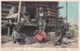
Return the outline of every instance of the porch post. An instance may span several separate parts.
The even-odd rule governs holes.
[[[17,19],[18,23],[20,22],[20,18],[21,6],[21,1],[19,2],[18,13],[18,21]]]

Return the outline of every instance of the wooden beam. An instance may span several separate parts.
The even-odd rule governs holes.
[[[16,21],[20,22],[20,17],[21,5],[21,0],[19,3],[18,14],[18,20]]]
[[[18,6],[19,1],[14,2],[16,1],[12,1],[6,2],[8,1],[4,2],[3,0],[2,5],[4,4],[7,5],[17,5]]]
[[[12,6],[17,7],[18,7],[18,5],[10,4],[2,4],[2,7],[11,8]]]
[[[0,15],[4,17],[5,15],[5,17],[10,13],[2,13],[2,15]]]
[[[8,27],[8,34],[6,35],[10,36],[10,26],[9,26]],[[11,20],[9,20],[9,25],[10,25],[11,24]]]
[[[21,12],[24,18],[27,22],[28,23],[30,23],[28,19],[24,14],[25,13]]]
[[[2,8],[2,11],[10,12],[8,11],[12,8]]]

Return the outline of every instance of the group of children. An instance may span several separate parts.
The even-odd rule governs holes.
[[[27,36],[20,32],[21,25],[20,27],[20,25],[16,25],[14,28],[13,34],[12,32],[13,43],[17,43],[18,42],[20,44],[25,44],[25,38],[27,38]],[[39,41],[37,42],[41,42],[45,41],[46,37],[46,32],[41,29],[37,30],[34,32],[34,40]]]
[[[39,12],[36,14],[37,15],[37,18],[36,18],[38,20],[38,30],[37,30],[34,33],[34,39],[39,42],[42,42],[46,40],[46,36],[47,36],[46,32],[44,31],[46,26],[46,14],[43,12],[43,8],[42,7],[39,7]],[[13,33],[12,33],[13,41],[14,43],[18,42],[18,43],[23,44],[25,43],[25,38],[28,38],[23,34],[20,31],[20,26],[19,25],[15,26]],[[60,33],[58,33],[59,31],[56,31],[58,35],[60,34],[60,37],[59,40],[57,42],[62,43],[62,39],[63,39],[65,32],[63,29],[65,28],[63,26],[59,26],[59,25],[64,25],[59,23],[59,25],[57,27],[59,27],[59,29],[58,30],[60,30],[62,28],[63,31],[60,31]],[[51,15],[50,9],[48,8],[48,14],[47,14],[50,17]],[[61,32],[63,32],[62,34]],[[38,18],[38,19],[37,18]]]
[[[45,29],[46,24],[45,17],[46,17],[43,11],[43,8],[41,7],[39,7],[39,11],[37,15],[36,13],[38,20],[38,30],[34,32],[34,38],[38,41],[42,41],[46,39],[46,32],[44,31]],[[16,25],[14,28],[14,30],[12,34],[13,41],[14,43],[19,42],[17,43],[24,44],[25,42],[25,40],[26,36],[20,32],[21,25],[20,27],[20,25]],[[12,7],[10,11],[10,15],[13,14],[15,13],[13,12],[18,12],[15,10],[18,10],[14,8],[16,7]]]

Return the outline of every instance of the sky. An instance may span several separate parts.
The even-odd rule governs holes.
[[[78,18],[79,16],[78,17],[79,12],[77,11],[79,11],[78,6],[78,2],[68,2],[68,22],[71,24],[78,24]],[[63,6],[63,8],[59,10],[61,15],[64,17],[66,17],[66,2],[59,2],[59,6]]]

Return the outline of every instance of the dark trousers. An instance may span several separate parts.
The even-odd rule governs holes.
[[[45,19],[41,19],[43,20],[39,20],[38,23],[39,28],[43,28],[41,29],[45,30],[46,24],[46,23]]]
[[[14,38],[13,43],[17,43],[17,42],[21,44],[24,44],[25,42],[25,40],[21,38],[17,39],[15,39]]]
[[[64,32],[66,31],[63,31],[58,33],[57,32],[57,36],[58,40],[57,38],[57,43],[60,42],[58,43],[62,43],[62,41],[66,33]]]

